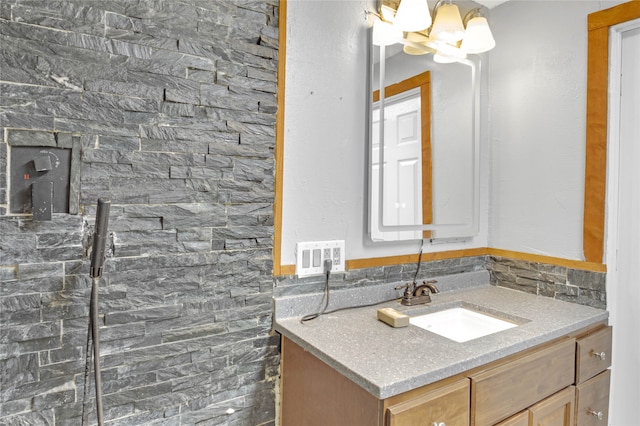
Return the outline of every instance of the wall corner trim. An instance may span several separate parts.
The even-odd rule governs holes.
[[[630,1],[619,5],[587,15],[588,23],[587,97],[585,179],[583,237],[583,245],[584,257],[587,262],[598,263],[603,263],[604,248],[607,150],[608,88],[609,27],[640,17],[640,1]]]

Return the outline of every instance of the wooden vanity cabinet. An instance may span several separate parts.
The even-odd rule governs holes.
[[[385,399],[380,400],[287,338],[282,339],[281,392],[281,422],[283,426],[327,425],[372,426],[431,426],[435,425],[458,426],[574,426],[607,425],[608,412],[609,378],[611,328],[601,324],[581,333],[574,334],[438,382]]]

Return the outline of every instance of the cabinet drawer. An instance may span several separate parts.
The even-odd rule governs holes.
[[[587,381],[576,386],[576,425],[581,426],[592,426],[601,425],[606,426],[608,422],[609,387],[610,383],[610,369]]]
[[[575,376],[575,339],[568,339],[532,353],[492,369],[471,376],[471,395],[472,425],[484,426],[499,422],[572,384]]]
[[[577,340],[576,359],[576,383],[581,383],[610,367],[611,363],[612,331],[612,327],[606,327],[593,334]]]
[[[390,406],[386,413],[386,426],[396,426],[427,425],[444,423],[448,426],[469,426],[469,379],[464,379],[450,385],[430,391],[409,400]]]

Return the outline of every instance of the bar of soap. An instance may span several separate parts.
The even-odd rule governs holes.
[[[409,325],[409,316],[401,313],[392,308],[381,308],[377,310],[377,319],[395,328],[401,327],[405,327]]]

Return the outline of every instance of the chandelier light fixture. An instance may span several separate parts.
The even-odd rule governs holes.
[[[404,44],[404,52],[411,55],[430,53],[434,53],[434,60],[444,63],[451,62],[466,58],[467,53],[477,54],[492,50],[495,46],[495,41],[487,20],[479,8],[471,9],[462,19],[458,6],[453,4],[452,0],[438,0],[431,14],[427,0],[400,0],[396,10],[392,1],[383,1],[381,7],[379,18],[383,25],[374,24],[373,38],[376,45],[400,43]]]

